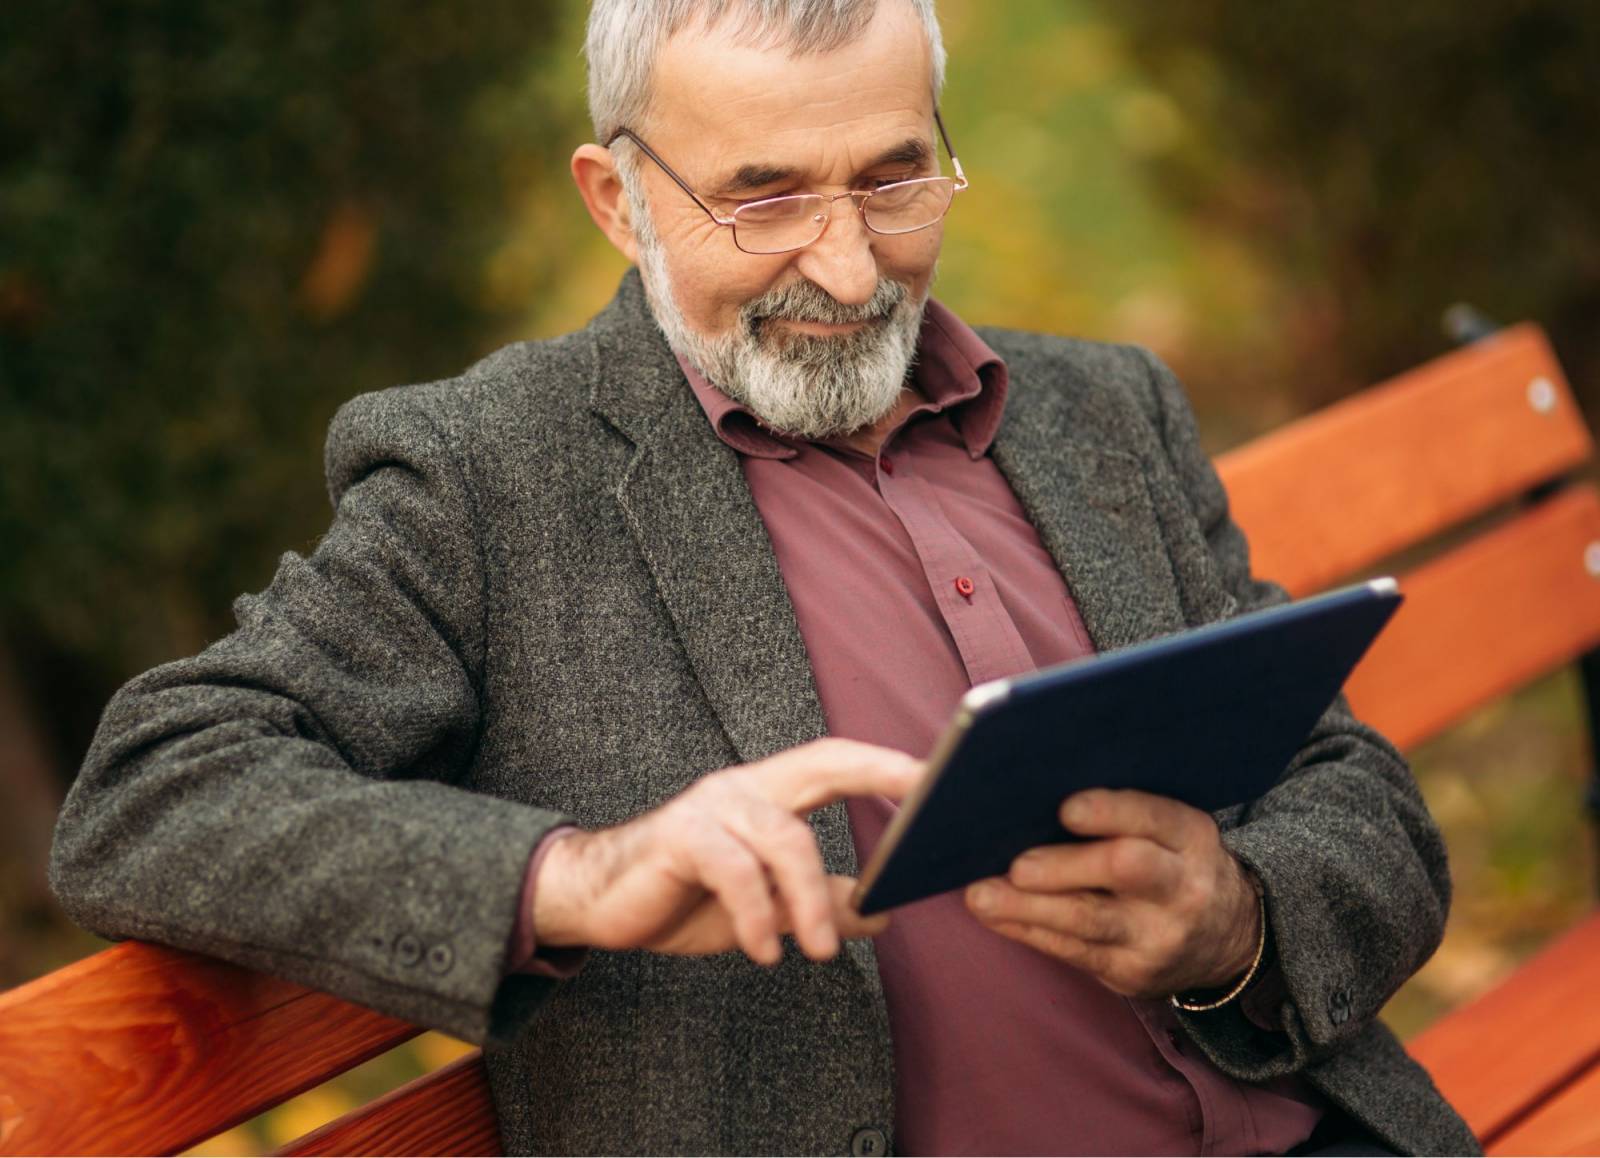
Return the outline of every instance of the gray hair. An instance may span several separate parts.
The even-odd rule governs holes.
[[[713,28],[731,14],[737,18],[736,38],[752,45],[787,48],[792,56],[822,54],[858,39],[875,14],[878,0],[594,0],[591,7],[584,50],[588,66],[588,103],[597,141],[604,143],[620,126],[642,131],[657,52],[674,35],[695,21],[703,28]],[[908,0],[921,19],[932,53],[932,91],[936,101],[943,87],[946,57],[933,0]]]

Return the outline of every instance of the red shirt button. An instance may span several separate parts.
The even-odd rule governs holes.
[[[894,468],[892,460],[887,457],[882,457],[879,461],[884,474],[892,476],[894,473]]]
[[[965,576],[955,579],[955,587],[959,594],[966,598],[970,599],[975,590],[975,586],[972,580]]]

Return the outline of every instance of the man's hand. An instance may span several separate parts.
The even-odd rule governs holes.
[[[887,926],[887,918],[862,919],[848,905],[854,878],[827,876],[812,830],[801,817],[842,797],[876,794],[899,800],[920,778],[924,764],[901,752],[850,741],[825,738],[760,761],[711,773],[659,808],[618,827],[562,837],[548,851],[534,891],[533,930],[539,945],[619,949],[642,948],[665,953],[709,955],[737,947],[758,963],[775,964],[781,956],[780,934],[791,931],[804,952],[817,961],[836,955],[842,938],[874,935]]]
[[[987,927],[1084,970],[1124,996],[1161,997],[1182,991],[1231,985],[1251,966],[1261,925],[1256,892],[1242,865],[1222,846],[1217,826],[1208,814],[1167,798],[1134,791],[1090,790],[1066,799],[1061,809],[1062,825],[1078,835],[1102,838],[1081,844],[1045,846],[1024,852],[1012,864],[1008,876],[980,882],[967,889],[967,906]]]

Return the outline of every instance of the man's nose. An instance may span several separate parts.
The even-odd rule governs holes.
[[[797,271],[826,291],[839,302],[849,305],[863,304],[871,298],[880,278],[874,247],[875,235],[868,230],[856,205],[856,198],[839,198],[830,206],[831,220],[821,237],[799,253],[796,263]]]

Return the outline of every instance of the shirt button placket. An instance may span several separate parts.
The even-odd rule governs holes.
[[[858,1158],[883,1158],[888,1149],[888,1138],[884,1131],[875,1127],[865,1127],[855,1131],[851,1141],[851,1153]]]

